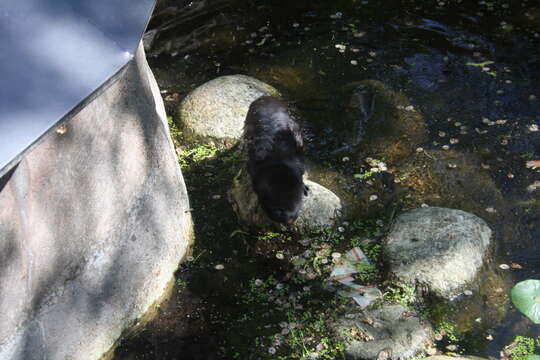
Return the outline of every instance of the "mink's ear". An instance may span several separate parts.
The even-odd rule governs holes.
[[[288,124],[288,130],[293,136],[294,141],[297,152],[302,152],[303,150],[303,142],[302,133],[298,126],[295,124]]]

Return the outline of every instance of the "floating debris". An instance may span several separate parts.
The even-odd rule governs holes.
[[[217,270],[223,270],[225,268],[223,264],[217,264],[214,268]]]
[[[527,190],[530,192],[536,191],[539,187],[540,189],[540,181],[535,181],[535,182],[527,187]]]
[[[374,201],[378,199],[378,196],[376,195],[371,195],[369,198],[370,201]]]
[[[531,160],[526,162],[526,167],[528,168],[535,169],[540,168],[540,160]]]
[[[510,269],[510,266],[507,264],[500,264],[499,267],[501,269],[506,270]]]
[[[355,247],[347,252],[344,257],[340,257],[341,261],[335,266],[331,273],[330,278],[350,288],[350,291],[339,291],[338,294],[345,297],[352,297],[356,302],[363,309],[378,298],[382,297],[382,292],[376,287],[357,284],[354,280],[353,274],[358,273],[356,266],[360,264],[370,264],[369,260],[359,247]]]

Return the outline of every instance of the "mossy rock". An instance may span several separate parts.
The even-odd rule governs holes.
[[[359,155],[380,158],[392,164],[401,161],[414,153],[417,148],[428,140],[428,128],[421,114],[415,109],[404,95],[391,89],[380,81],[372,80],[357,81],[346,86],[342,89],[346,92],[360,86],[374,94],[374,102],[372,112],[366,125],[366,130],[360,145]]]
[[[400,179],[402,183],[410,188],[412,196],[411,202],[416,206],[422,203],[426,203],[431,206],[435,206],[459,209],[475,214],[491,222],[497,222],[502,214],[507,212],[504,198],[487,171],[481,167],[480,161],[475,155],[461,153],[453,151],[432,150],[417,153],[396,170],[395,176]]]
[[[316,73],[314,69],[302,64],[293,65],[287,64],[266,64],[249,70],[250,73],[254,73],[256,77],[262,81],[273,84],[279,84],[279,87],[292,98],[299,99],[319,96],[320,88],[319,79],[320,75]]]
[[[304,179],[304,182],[310,189],[307,197],[304,198],[304,202],[298,218],[295,224],[290,230],[300,233],[308,232],[322,229],[334,226],[337,220],[341,214],[342,208],[341,200],[334,193],[322,186],[314,182]],[[235,179],[232,187],[228,192],[228,199],[240,222],[247,227],[267,231],[273,230],[278,231],[283,230],[284,226],[274,222],[269,218],[259,204],[257,196],[252,188],[251,179],[246,170],[242,169]]]

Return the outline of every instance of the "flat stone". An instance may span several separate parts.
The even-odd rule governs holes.
[[[432,338],[432,327],[427,323],[422,321],[416,316],[410,315],[407,309],[401,305],[385,305],[379,308],[369,308],[363,311],[353,305],[343,315],[334,326],[335,331],[345,344],[345,353],[349,359],[377,359],[381,352],[385,352],[389,358],[395,359],[411,357],[423,351]]]

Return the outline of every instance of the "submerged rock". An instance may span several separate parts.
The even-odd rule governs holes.
[[[251,77],[243,75],[230,75],[216,78],[198,87],[187,95],[180,105],[179,112],[181,120],[187,135],[209,143],[214,142],[221,145],[234,143],[241,138],[245,119],[250,105],[253,101],[262,96],[279,96],[279,92],[271,86]]]
[[[432,292],[444,298],[451,298],[459,294],[462,289],[475,278],[483,263],[490,243],[491,235],[491,230],[485,222],[475,215],[458,210],[434,207],[414,209],[399,216],[385,239],[385,252],[390,266],[390,270],[403,280],[413,284],[419,283],[425,285]]]
[[[310,190],[307,197],[304,198],[304,203],[294,227],[294,231],[303,232],[310,231],[332,226],[337,218],[341,213],[342,206],[341,201],[334,193],[322,186],[314,182],[307,180],[303,180]],[[283,226],[270,220],[264,211],[260,206],[256,195],[252,189],[251,180],[246,171],[242,170],[235,179],[233,186],[228,193],[228,199],[241,222],[251,227],[263,229],[275,229],[280,230]]]
[[[344,87],[344,91],[349,93],[349,100],[345,114],[345,119],[348,123],[348,130],[355,133],[351,141],[353,146],[359,144],[361,154],[384,159],[391,163],[400,161],[413,153],[418,146],[428,140],[428,130],[424,119],[404,95],[392,90],[383,83],[375,80],[367,80],[353,83]]]
[[[344,343],[347,358],[354,359],[378,359],[380,354],[384,352],[387,358],[395,359],[411,357],[424,350],[426,345],[431,341],[432,329],[428,323],[422,321],[401,305],[385,305],[379,308],[361,311],[356,308],[348,310],[333,326],[334,330]]]

